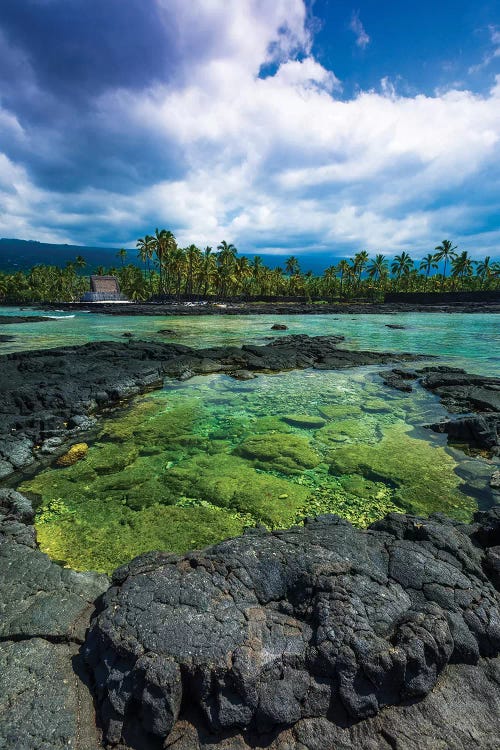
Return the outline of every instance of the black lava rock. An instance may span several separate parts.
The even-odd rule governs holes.
[[[494,584],[498,581],[495,552],[480,545],[480,539],[491,541],[500,535],[500,510],[480,515],[477,522],[467,527],[437,515],[429,519],[393,514],[362,532],[336,516],[321,517],[299,528],[269,533],[259,530],[184,557],[155,553],[143,555],[117,571],[86,639],[85,656],[95,678],[99,711],[108,742],[115,744],[134,737],[166,739],[191,738],[191,747],[242,748],[267,745],[278,748],[383,747],[380,735],[386,739],[383,709],[422,700],[434,690],[440,673],[450,664],[477,665],[496,656],[500,649],[500,600]],[[390,724],[394,739],[390,747],[406,747],[408,729],[392,708]],[[357,744],[339,742],[356,725]],[[271,739],[287,735],[290,744],[271,745]],[[378,743],[368,740],[378,726]],[[295,740],[286,731],[294,726]],[[446,747],[467,747],[465,742]]]

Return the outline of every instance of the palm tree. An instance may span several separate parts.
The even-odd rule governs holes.
[[[483,261],[478,261],[476,267],[476,271],[477,275],[480,279],[480,288],[482,289],[486,281],[488,281],[494,274],[494,270],[495,264],[491,264],[491,256],[486,256]]]
[[[218,252],[217,261],[217,265],[221,284],[220,287],[220,292],[222,297],[226,296],[231,276],[234,266],[235,258],[237,253],[237,249],[234,245],[223,240],[217,247]]]
[[[451,240],[443,240],[441,245],[436,246],[435,250],[437,251],[435,255],[435,260],[439,262],[444,258],[444,279],[446,279],[446,271],[448,259],[455,257],[456,253],[454,252],[457,248],[457,246],[453,246]]]
[[[469,277],[473,274],[473,263],[469,256],[467,251],[463,251],[460,255],[456,255],[452,259],[451,265],[452,267],[452,272],[451,274],[453,279],[462,279]]]
[[[382,254],[377,254],[368,267],[367,270],[369,277],[376,280],[380,280],[384,275],[387,271],[388,267],[386,256]]]
[[[207,246],[203,252],[203,257],[202,261],[200,278],[203,285],[203,296],[207,296],[210,284],[216,273],[216,259],[213,253],[213,247]]]
[[[373,260],[370,263],[367,269],[368,277],[377,283],[377,280],[382,287],[381,281],[387,277],[388,270],[388,266],[386,256],[382,254],[377,254]]]
[[[100,276],[105,275],[105,268],[101,265],[96,268],[96,274]]]
[[[250,265],[251,269],[252,276],[255,282],[256,286],[258,286],[263,273],[264,267],[261,255],[255,255]]]
[[[245,293],[247,284],[246,283],[252,276],[252,271],[247,256],[242,256],[235,259],[234,268],[234,278],[237,292]]]
[[[182,279],[183,275],[186,269],[186,258],[185,251],[181,248],[177,247],[169,252],[169,266],[175,281],[175,291],[178,298],[181,296]]]
[[[431,270],[438,268],[438,263],[436,262],[436,258],[434,254],[428,253],[421,261],[419,265],[419,271],[425,271],[426,275],[426,281],[425,286],[429,285],[428,284],[429,277]]]
[[[325,269],[323,276],[324,282],[328,296],[332,298],[335,288],[337,270],[336,266],[332,265]]]
[[[116,253],[116,257],[119,257],[121,261],[122,269],[124,265],[124,261],[127,255],[127,250],[123,248],[122,248]]]
[[[165,289],[169,287],[170,263],[170,258],[177,246],[175,237],[170,230],[156,228],[154,239],[154,249],[158,260],[160,279],[160,294],[164,293]]]
[[[369,255],[365,250],[360,252],[356,253],[352,262],[352,267],[356,281],[357,288],[359,288],[363,271],[367,264],[369,260]]]
[[[201,251],[196,245],[192,244],[185,250],[187,265],[185,292],[190,295],[193,293],[193,286],[194,274],[198,271],[201,260]]]
[[[396,255],[391,265],[391,271],[396,277],[398,283],[402,276],[407,278],[414,266],[414,263],[410,256],[407,252],[403,251],[400,255]]]
[[[347,260],[343,259],[338,263],[337,267],[337,271],[340,275],[340,299],[342,299],[343,291],[344,277],[348,275],[350,271],[350,266]]]
[[[285,263],[285,273],[291,276],[300,273],[300,268],[298,260],[295,256],[290,256]]]
[[[146,234],[144,238],[139,238],[136,243],[138,251],[137,255],[144,264],[144,278],[146,278],[146,270],[151,283],[150,262],[154,254],[155,244],[155,239],[153,236]]]
[[[78,255],[75,259],[75,266],[78,268],[83,268],[87,265],[86,262],[85,258],[80,255]]]

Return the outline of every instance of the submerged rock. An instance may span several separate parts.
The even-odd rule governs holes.
[[[320,416],[301,414],[285,414],[282,418],[285,422],[293,426],[305,429],[318,429],[325,426],[326,420]]]
[[[266,434],[255,435],[248,438],[237,447],[234,452],[238,455],[248,459],[258,468],[275,470],[287,474],[299,474],[305,469],[312,469],[320,463],[321,458],[311,447],[307,439],[298,435],[287,433],[270,432]]]
[[[289,328],[285,325],[276,323],[271,326],[271,330],[286,330]]]
[[[448,732],[455,733],[454,748],[470,748],[470,737],[457,713],[465,685],[473,686],[475,673],[481,698],[477,719],[468,711],[469,731],[486,738],[496,725],[496,714],[487,712],[498,704],[498,678],[493,659],[500,650],[500,599],[484,560],[500,536],[500,511],[477,515],[475,524],[463,527],[439,515],[428,519],[392,514],[363,533],[336,516],[318,518],[302,527],[270,534],[256,530],[247,535],[183,557],[151,552],[118,570],[85,642],[85,655],[96,681],[98,708],[108,742],[134,747],[154,737],[183,748],[248,748],[260,746],[325,750],[330,747],[383,748],[389,735],[393,747],[435,747],[419,743],[417,716],[425,715],[427,730],[446,747]],[[438,675],[453,661],[437,689]],[[458,727],[448,725],[448,720],[458,720]]]

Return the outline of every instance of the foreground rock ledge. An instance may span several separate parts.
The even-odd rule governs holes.
[[[262,747],[284,750],[423,748],[495,748],[499,729],[500,673],[498,655],[500,648],[500,509],[476,514],[472,525],[462,525],[438,515],[429,519],[393,514],[362,532],[334,515],[307,521],[303,527],[270,533],[259,530],[182,557],[158,553],[145,554],[117,571],[89,631],[83,650],[95,682],[98,710],[108,744],[129,748],[214,748],[229,750]]]

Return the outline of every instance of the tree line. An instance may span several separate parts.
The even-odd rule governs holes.
[[[138,239],[136,245],[137,259],[141,264],[126,262],[130,252],[122,248],[117,253],[118,267],[105,268],[101,265],[95,270],[98,275],[109,273],[117,276],[123,293],[130,299],[139,301],[151,298],[191,296],[225,298],[236,296],[252,297],[269,296],[303,297],[307,299],[346,300],[358,299],[381,300],[387,292],[427,292],[491,290],[500,288],[500,264],[487,256],[480,260],[473,260],[466,251],[461,251],[449,240],[444,240],[419,261],[414,261],[407,251],[402,251],[391,260],[381,252],[371,257],[365,250],[326,268],[321,275],[302,271],[296,256],[287,257],[282,267],[268,268],[258,254],[251,259],[239,253],[234,245],[223,240],[215,250],[208,245],[203,250],[192,244],[184,248],[179,246],[173,233],[165,229],[156,229],[155,233]],[[26,273],[0,274],[0,298],[21,301],[70,301],[79,299],[88,288],[88,279],[82,275],[87,263],[81,255],[63,268],[39,264]]]

